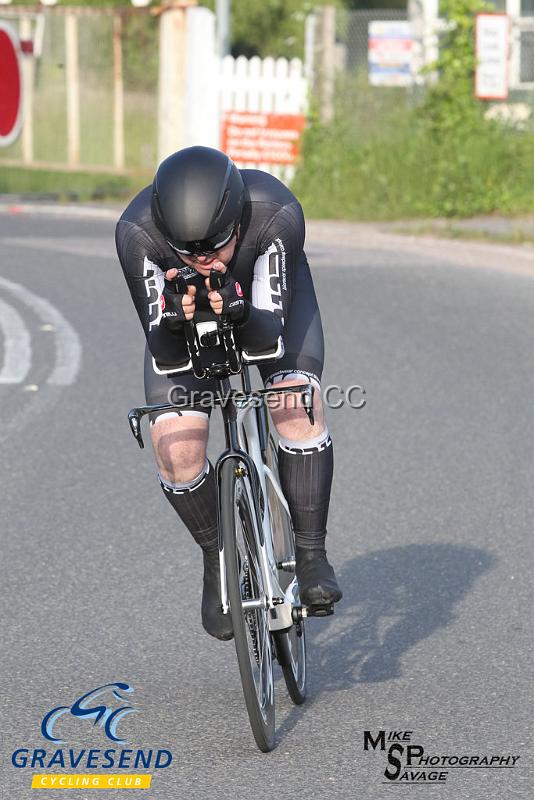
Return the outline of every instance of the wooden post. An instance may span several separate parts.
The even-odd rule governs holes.
[[[23,123],[21,143],[22,153],[22,159],[25,164],[31,164],[34,160],[33,121],[34,74],[34,59],[33,55],[28,54],[22,56],[23,94]],[[32,36],[32,29],[31,18],[27,17],[22,17],[20,21],[20,38],[23,40],[31,40]]]
[[[67,123],[68,161],[69,165],[78,165],[80,161],[80,94],[78,40],[78,20],[74,14],[66,14],[65,21],[66,64],[67,98]]]
[[[123,79],[123,63],[122,44],[123,22],[121,13],[115,13],[113,19],[113,59],[114,71],[113,75],[114,83],[114,166],[118,169],[123,169],[125,164],[124,129],[124,102]]]
[[[332,6],[325,6],[320,9],[319,36],[319,60],[320,112],[321,122],[330,122],[334,115],[334,101],[336,58],[335,38],[336,18],[336,8]]]
[[[160,16],[159,57],[159,75],[158,154],[160,160],[184,146],[186,139],[186,102],[186,19],[187,7],[169,7],[163,9]]]

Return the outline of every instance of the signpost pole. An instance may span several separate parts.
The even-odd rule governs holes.
[[[78,32],[77,17],[73,14],[67,14],[65,18],[66,58],[67,106],[68,164],[74,166],[80,163],[80,91],[78,45]]]
[[[23,122],[21,142],[22,152],[22,159],[25,164],[32,164],[34,160],[33,111],[34,81],[34,56],[29,54],[22,57],[23,95]],[[31,18],[23,16],[20,21],[20,38],[23,40],[31,40],[32,32]]]
[[[122,36],[123,32],[122,17],[121,13],[115,13],[113,17],[113,53],[114,75],[114,166],[118,169],[123,169],[125,162],[124,133],[124,102],[123,79],[123,67]]]
[[[320,62],[319,66],[320,74],[320,115],[323,122],[330,122],[334,115],[334,105],[335,61],[336,52],[335,47],[336,10],[334,6],[325,6],[321,9],[320,36]]]
[[[158,154],[160,160],[184,146],[186,142],[185,106],[186,80],[186,34],[186,6],[170,6],[163,8],[160,18],[159,96]]]

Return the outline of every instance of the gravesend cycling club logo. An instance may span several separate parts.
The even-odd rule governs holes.
[[[54,768],[82,770],[99,770],[99,772],[51,773],[41,773],[32,775],[32,788],[150,788],[152,775],[145,773],[133,774],[131,770],[157,770],[169,767],[173,759],[171,751],[166,749],[101,747],[76,749],[61,747],[54,749],[19,747],[12,752],[11,763],[16,769],[49,770]],[[123,729],[127,729],[126,718],[137,712],[129,698],[135,689],[129,684],[122,681],[103,685],[82,694],[69,705],[56,705],[45,713],[40,724],[40,731],[44,739],[57,745],[64,744],[65,731],[73,732],[72,719],[78,723],[80,736],[96,728],[102,743],[125,744]],[[127,773],[110,773],[111,769],[119,769]]]
[[[125,683],[117,683],[102,686],[87,693],[78,699],[70,706],[60,706],[49,711],[43,719],[41,726],[42,735],[47,739],[56,743],[62,743],[62,740],[54,736],[54,728],[58,719],[65,714],[70,714],[77,718],[90,720],[94,720],[95,727],[99,724],[104,730],[106,736],[113,741],[121,743],[125,741],[117,736],[117,725],[124,716],[136,712],[132,706],[126,706],[115,709],[102,704],[92,705],[102,696],[109,692],[118,700],[125,700],[118,690],[129,693],[134,691],[132,687]]]
[[[381,730],[373,732],[366,729],[363,738],[364,751],[377,751],[383,753],[388,760],[384,770],[382,784],[398,783],[403,784],[443,783],[447,781],[451,770],[466,769],[515,769],[520,756],[508,754],[482,753],[456,753],[440,755],[434,753],[428,754],[422,744],[413,742],[413,730]]]

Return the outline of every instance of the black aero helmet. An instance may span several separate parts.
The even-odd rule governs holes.
[[[232,237],[242,215],[245,191],[243,181],[239,171],[229,157],[219,150],[200,146],[195,146],[175,152],[159,164],[153,183],[151,209],[154,222],[176,252],[187,254],[199,254],[210,253],[225,245]]]

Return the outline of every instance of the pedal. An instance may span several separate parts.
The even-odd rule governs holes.
[[[334,614],[334,603],[322,605],[307,605],[307,617],[324,617],[329,616]]]
[[[334,603],[323,604],[323,605],[293,606],[292,611],[293,624],[297,625],[304,619],[311,617],[326,617],[334,614]]]

